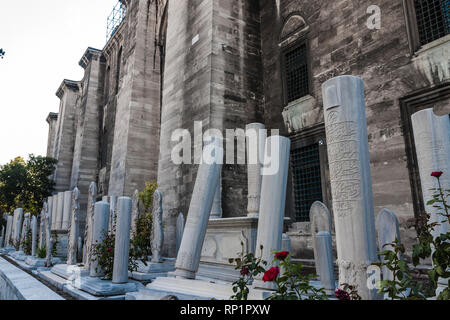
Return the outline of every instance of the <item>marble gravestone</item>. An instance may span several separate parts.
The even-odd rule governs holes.
[[[271,158],[266,154],[267,159],[263,160],[265,164],[274,163],[278,163],[278,171],[263,176],[261,192],[260,212],[259,217],[256,247],[258,251],[262,245],[262,259],[268,262],[267,269],[271,267],[271,263],[274,259],[273,251],[280,251],[282,246],[282,239],[285,210],[285,206],[288,174],[290,151],[290,139],[279,136],[272,136],[267,138],[265,150],[272,150]],[[256,288],[267,289],[271,290],[275,288],[275,284],[271,282],[262,282],[263,274],[256,276],[253,286]]]
[[[79,222],[80,206],[79,201],[80,193],[78,188],[75,188],[71,193],[71,213],[69,217],[68,232],[68,246],[67,261],[67,265],[76,265],[77,263],[78,250],[79,226]]]
[[[11,238],[12,234],[14,217],[12,215],[8,215],[7,218],[7,225],[5,238],[4,243],[4,247],[6,248],[11,247]]]
[[[450,115],[440,116],[435,115],[433,109],[429,108],[418,112],[411,116],[417,160],[419,170],[423,201],[425,205],[425,211],[430,215],[429,224],[438,223],[432,232],[433,237],[435,238],[449,231],[449,226],[448,219],[441,215],[444,210],[436,208],[434,204],[427,205],[428,202],[433,199],[434,189],[439,188],[438,180],[430,175],[431,173],[441,171],[443,172],[442,176],[438,179],[443,190],[450,190]],[[439,279],[436,294],[439,295],[447,285],[445,279]]]
[[[202,248],[214,199],[222,168],[223,160],[223,148],[218,146],[218,140],[213,139],[214,141],[205,147],[204,154],[209,150],[213,150],[215,154],[201,164],[198,170],[190,205],[184,232],[177,258],[175,275],[177,278],[194,279],[199,266]]]
[[[118,210],[116,232],[114,257],[113,276],[112,282],[117,284],[126,283],[128,282],[128,265],[130,240],[131,219],[132,203],[132,199],[126,197],[122,197],[118,199]]]
[[[347,283],[355,286],[361,296],[365,300],[372,300],[378,298],[376,289],[369,289],[367,285],[367,269],[372,263],[377,261],[377,253],[373,199],[365,105],[364,96],[364,84],[361,78],[351,76],[340,76],[326,81],[322,87],[330,176],[334,215],[340,284]]]
[[[400,236],[399,223],[397,218],[395,214],[391,211],[387,209],[383,209],[378,215],[376,219],[376,227],[378,238],[378,248],[379,252],[387,250],[393,250],[394,248],[391,244],[396,240],[400,243],[401,241]],[[383,276],[383,280],[394,280],[393,272],[389,270],[385,267],[383,267],[382,272]]]
[[[136,234],[137,230],[137,221],[139,217],[139,194],[138,190],[135,190],[134,194],[133,192],[132,203],[132,210],[131,223],[131,227],[130,240]]]
[[[261,171],[264,158],[265,147],[267,132],[264,125],[260,123],[253,123],[246,126],[247,146],[247,155],[248,163],[247,167],[248,177],[248,200],[247,215],[250,217],[258,217],[259,212],[262,178]]]
[[[32,239],[31,256],[33,256],[33,258],[36,254],[37,241],[38,231],[38,224],[37,217],[35,216],[33,216],[31,222],[32,235]]]
[[[52,197],[52,204],[50,213],[51,223],[51,231],[55,231],[57,223],[56,223],[58,216],[58,194],[57,194]]]
[[[6,227],[2,226],[0,238],[0,248],[3,248],[4,244],[5,234],[5,228]]]
[[[14,232],[13,237],[14,247],[15,247],[17,251],[19,248],[21,235],[21,231],[23,222],[23,209],[21,208],[19,208],[14,211]]]
[[[317,273],[319,276],[321,284],[321,287],[325,289],[326,293],[329,295],[333,294],[336,286],[334,276],[334,268],[332,246],[332,238],[331,234],[327,231],[319,231],[315,236],[316,240],[317,252],[316,263]]]
[[[97,185],[93,182],[91,182],[89,190],[87,208],[86,223],[84,236],[83,257],[83,263],[86,269],[90,271],[91,259],[90,253],[89,251],[91,247],[92,241],[92,234],[94,210],[97,194]]]
[[[152,258],[151,262],[156,263],[161,263],[162,261],[161,253],[163,245],[164,239],[163,223],[162,218],[163,214],[162,203],[162,195],[159,190],[156,190],[153,197],[153,210],[152,214],[153,218],[152,229],[152,235],[151,237],[152,241],[151,245],[152,251]]]
[[[55,230],[63,230],[62,227],[63,223],[64,211],[65,204],[64,206],[65,194],[64,192],[60,192],[57,196],[57,207],[55,223]]]
[[[332,226],[331,215],[327,207],[320,201],[317,201],[312,204],[310,211],[312,241],[314,253],[316,272],[318,275],[320,270],[319,263],[319,256],[317,250],[317,240],[316,238],[318,233],[322,231],[326,231],[332,234]]]
[[[45,217],[45,213],[44,206],[43,209],[41,211],[40,218],[39,237],[38,247],[41,248],[45,246],[45,229],[44,225]],[[47,205],[45,201],[44,203],[45,207]]]
[[[90,277],[100,277],[103,275],[103,271],[99,267],[98,260],[94,259],[94,254],[93,254],[95,246],[103,242],[105,238],[105,234],[108,230],[108,222],[109,218],[110,208],[109,203],[101,201],[95,204],[92,233],[92,242],[90,248],[88,248],[89,252],[88,254],[91,256],[90,273]]]
[[[115,228],[116,223],[117,209],[117,196],[110,196],[109,198],[110,208],[109,227],[109,232],[113,232]]]
[[[185,224],[185,219],[183,214],[181,212],[178,216],[177,220],[176,231],[176,252],[178,255],[179,248],[181,244],[181,241],[183,236]]]

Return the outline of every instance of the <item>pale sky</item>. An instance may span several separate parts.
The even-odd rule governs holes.
[[[18,156],[27,157],[30,153],[46,156],[48,125],[45,120],[49,112],[59,112],[59,100],[55,94],[63,79],[82,80],[84,70],[77,64],[88,46],[102,49],[106,42],[106,26],[107,18],[118,0],[0,0],[0,46],[6,53],[4,59],[0,59],[0,166]]]

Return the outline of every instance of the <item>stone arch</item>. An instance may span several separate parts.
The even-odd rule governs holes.
[[[298,39],[304,36],[309,30],[309,26],[305,18],[304,18],[298,13],[292,13],[285,19],[280,32],[280,43],[282,44],[286,42],[290,43],[289,39]]]

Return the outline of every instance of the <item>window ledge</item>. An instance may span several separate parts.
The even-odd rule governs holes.
[[[438,47],[447,45],[448,42],[450,42],[450,34],[447,35],[422,46],[415,54],[415,56],[419,56],[430,50],[435,48]]]
[[[286,127],[289,133],[293,133],[297,132],[306,127],[310,126],[315,121],[312,119],[316,119],[317,108],[316,107],[316,101],[314,97],[310,95],[306,96],[291,102],[285,107],[282,113]]]

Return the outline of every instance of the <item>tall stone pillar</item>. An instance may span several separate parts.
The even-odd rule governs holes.
[[[179,251],[179,250],[184,232],[185,223],[185,219],[183,214],[181,212],[178,216],[177,220],[176,231],[176,250],[177,256]]]
[[[91,258],[89,252],[92,242],[92,232],[94,220],[93,221],[94,216],[94,212],[97,194],[97,186],[93,181],[90,185],[88,197],[87,208],[86,221],[84,233],[83,259],[83,263],[86,269],[90,269]]]
[[[224,133],[225,129],[234,128],[244,129],[247,124],[257,121],[261,121],[263,112],[263,83],[261,58],[260,19],[259,4],[249,5],[248,1],[239,0],[232,3],[225,1],[168,1],[168,18],[161,121],[160,152],[158,175],[158,187],[164,196],[163,204],[164,210],[165,235],[164,254],[169,257],[176,257],[176,225],[179,212],[188,212],[198,166],[189,164],[181,165],[174,164],[171,157],[174,146],[178,143],[171,140],[174,130],[181,128],[188,130],[191,137],[195,137],[194,131],[195,121],[201,121],[204,129],[218,129]],[[222,208],[224,218],[237,217],[246,211],[247,203],[245,192],[247,185],[247,171],[241,167],[231,166],[224,166],[222,173]]]
[[[353,76],[339,76],[324,83],[322,88],[329,163],[334,216],[335,222],[340,284],[347,283],[355,286],[362,298],[367,300],[376,299],[376,289],[370,290],[367,285],[367,267],[377,260],[377,251],[374,221],[374,212],[367,129],[364,95],[364,84],[361,79]]]
[[[258,217],[259,213],[262,179],[261,171],[264,159],[265,145],[267,133],[263,124],[257,123],[253,123],[246,126],[247,146],[247,159],[248,163],[247,167],[248,177],[248,204],[247,211],[249,217]]]
[[[39,245],[38,243],[39,248],[43,247],[45,244],[45,228],[44,223],[45,219],[45,215],[44,206],[42,210],[41,209],[40,219],[39,236]],[[46,201],[45,204],[46,206]]]
[[[330,233],[326,231],[321,231],[316,234],[316,241],[318,256],[315,258],[318,263],[318,273],[321,282],[321,286],[326,290],[328,294],[332,294],[334,292],[336,285],[335,286],[334,271],[333,257],[332,246],[332,237]]]
[[[439,180],[443,190],[450,190],[450,115],[440,116],[436,116],[432,109],[426,109],[418,112],[412,115],[412,122],[417,159],[419,170],[422,189],[423,200],[426,213],[430,215],[429,224],[438,223],[432,232],[433,237],[437,237],[449,231],[449,224],[447,219],[441,215],[444,211],[435,207],[435,204],[427,205],[428,202],[433,199],[433,194],[437,191],[431,190],[439,188],[438,180],[430,175],[433,172],[443,171],[443,173]],[[439,286],[437,290],[438,295],[447,285],[444,280],[439,280]]]
[[[260,246],[263,246],[262,255],[262,259],[268,262],[270,267],[274,257],[273,251],[280,251],[282,247],[283,224],[284,222],[287,184],[290,152],[290,139],[278,136],[267,137],[265,149],[273,151],[273,147],[278,146],[279,148],[275,153],[271,155],[271,161],[265,159],[264,163],[278,163],[278,170],[263,176],[261,191],[260,211],[259,215],[256,250],[258,254]],[[275,285],[273,282],[265,283],[261,280],[263,275],[259,275],[255,280],[254,285],[256,288],[275,289]]]
[[[58,160],[54,174],[53,179],[55,182],[55,193],[63,192],[70,189],[70,185],[75,146],[76,124],[76,120],[78,113],[77,103],[79,98],[81,83],[79,82],[64,79],[56,93],[61,102],[55,130],[55,135],[53,145],[53,152],[52,157]]]
[[[204,242],[210,214],[222,167],[223,155],[223,149],[219,147],[216,150],[216,155],[209,164],[205,162],[201,164],[198,170],[195,184],[188,213],[187,220],[176,263],[176,269],[175,273],[176,277],[190,279],[194,279],[199,266],[202,248]]]
[[[24,216],[24,218],[22,226],[20,241],[20,246],[19,251],[23,251],[23,242],[25,239],[27,234],[30,229],[31,225],[31,215],[30,213],[26,213]]]
[[[92,243],[89,249],[89,254],[93,256],[93,251],[96,245],[101,243],[105,238],[105,234],[108,230],[108,225],[109,213],[110,207],[108,203],[104,202],[98,202],[95,204],[94,217],[94,222],[92,232]],[[92,259],[90,266],[90,277],[99,277],[104,273],[100,270],[96,270],[98,269],[98,259]]]
[[[32,249],[31,256],[35,256],[36,254],[37,239],[38,229],[38,224],[36,216],[33,216],[32,219],[31,223],[32,235]]]
[[[114,255],[113,278],[113,283],[119,284],[128,282],[128,266],[130,238],[131,221],[132,199],[128,197],[120,197],[118,200],[118,210],[116,226],[115,250]]]
[[[110,210],[109,227],[109,231],[112,232],[116,224],[117,210],[117,196],[110,196]]]
[[[64,193],[64,199],[63,214],[62,219],[61,230],[67,231],[69,229],[71,216],[72,198],[72,191],[67,191],[65,192]]]

